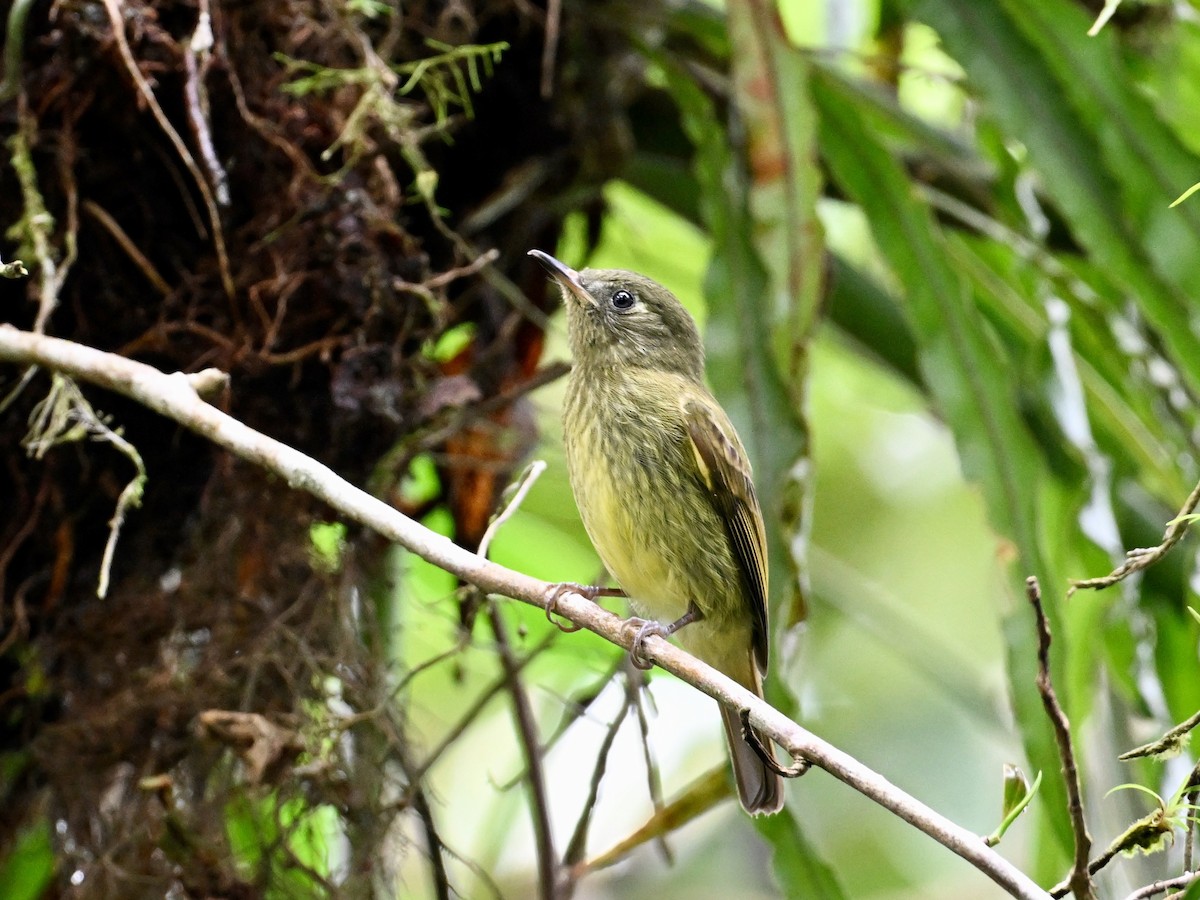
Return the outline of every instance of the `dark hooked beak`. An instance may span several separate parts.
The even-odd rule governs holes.
[[[594,305],[595,301],[583,286],[579,273],[569,267],[554,257],[542,251],[535,249],[528,251],[528,255],[534,257],[547,271],[562,288],[566,297],[571,298],[582,305]]]

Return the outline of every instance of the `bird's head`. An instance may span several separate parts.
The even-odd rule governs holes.
[[[578,365],[608,367],[639,367],[672,372],[700,382],[703,378],[704,360],[703,344],[694,320],[678,299],[665,287],[642,275],[619,269],[586,269],[577,272],[548,254],[532,249],[528,254],[538,260],[561,286],[567,311],[570,343]]]

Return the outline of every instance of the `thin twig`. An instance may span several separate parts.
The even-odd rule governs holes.
[[[575,723],[586,715],[595,701],[623,667],[625,654],[621,654],[610,669],[599,677],[595,683],[600,687],[590,685],[580,691],[583,699],[552,694],[562,702],[567,711],[548,738],[542,744],[541,750],[543,756],[549,753],[565,735]],[[510,790],[524,778],[523,769],[510,778],[496,783],[497,789],[502,792]]]
[[[13,388],[0,399],[0,416],[17,400],[23,391],[33,379],[39,371],[36,366],[29,366]]]
[[[1051,679],[1049,656],[1051,634],[1041,601],[1040,588],[1036,577],[1030,576],[1026,582],[1027,595],[1035,613],[1038,638],[1038,664],[1037,685],[1044,707],[1052,725],[1062,764],[1062,769],[1067,790],[1069,811],[1074,839],[1074,858],[1072,870],[1066,881],[1077,900],[1094,900],[1095,892],[1088,866],[1091,843],[1085,820],[1079,776],[1067,717],[1058,700]]]
[[[493,248],[472,259],[469,263],[440,272],[424,281],[416,283],[397,278],[393,280],[393,287],[416,293],[430,300],[434,299],[433,291],[447,286],[457,280],[474,275],[497,260],[500,255],[499,251]]]
[[[1198,824],[1195,816],[1188,816],[1187,827],[1183,855],[1183,864],[1186,871],[1193,870],[1196,835]],[[1200,788],[1190,791],[1186,796],[1186,802],[1194,807],[1200,799]]]
[[[546,12],[546,26],[541,65],[540,96],[545,99],[551,98],[553,94],[555,64],[561,27],[562,0],[548,0]]]
[[[494,601],[488,600],[489,619],[496,640],[501,663],[512,700],[514,717],[526,758],[527,776],[531,794],[530,805],[537,849],[540,890],[543,900],[554,900],[558,895],[558,863],[549,816],[549,799],[546,789],[536,722],[526,688],[520,679],[521,668],[512,648],[500,608]]]
[[[530,803],[538,855],[539,878],[542,898],[553,900],[558,894],[558,870],[549,815],[549,800],[546,792],[541,745],[536,721],[526,688],[520,677],[522,667],[513,651],[502,614],[497,604],[489,600],[488,612],[507,686],[513,702],[513,712],[526,759],[526,774],[531,794]],[[546,467],[544,462],[537,460],[530,464],[509,489],[510,495],[502,510],[493,516],[478,548],[478,555],[486,558],[491,542],[501,525],[517,511],[528,492]]]
[[[1136,890],[1128,895],[1124,900],[1145,900],[1158,894],[1179,888],[1185,888],[1200,879],[1200,872],[1192,871],[1170,879],[1157,881]]]
[[[1158,808],[1130,825],[1124,832],[1113,840],[1103,853],[1089,863],[1088,870],[1090,875],[1095,875],[1120,854],[1128,854],[1139,851],[1144,852],[1172,836],[1176,825],[1176,814],[1159,798]],[[1189,773],[1187,779],[1173,797],[1195,788],[1200,790],[1200,764]],[[1070,889],[1070,883],[1064,880],[1050,891],[1052,897],[1063,897]],[[1192,871],[1190,846],[1184,845],[1184,871]],[[1188,845],[1195,825],[1194,817],[1189,815],[1187,819]],[[1189,804],[1194,803],[1194,790],[1184,802]]]
[[[418,785],[413,796],[414,808],[422,822],[426,837],[427,851],[430,860],[431,878],[438,900],[450,900],[450,883],[444,859],[444,846],[436,829],[432,811],[425,791]]]
[[[1098,856],[1089,862],[1088,867],[1089,876],[1097,874],[1122,852],[1132,848],[1128,839],[1142,821],[1136,824],[1116,839]],[[1052,887],[1049,893],[1052,898],[1063,898],[1073,889],[1069,878]]]
[[[1200,710],[1182,723],[1173,727],[1156,740],[1121,754],[1118,758],[1122,761],[1128,761],[1136,758],[1157,756],[1180,752],[1182,748],[1184,738],[1200,724]]]
[[[463,635],[450,648],[424,660],[407,670],[391,691],[391,699],[397,698],[418,675],[433,668],[447,660],[462,653],[469,644],[469,636]]]
[[[186,145],[163,111],[147,81],[140,71],[125,34],[125,27],[119,0],[103,0],[109,16],[119,53],[127,71],[161,129],[170,141],[179,157],[192,177],[203,199],[208,214],[223,287],[228,298],[232,301],[236,295],[218,209],[212,190]]]
[[[228,176],[220,162],[213,143],[209,121],[210,110],[205,78],[211,66],[214,38],[208,0],[200,0],[200,8],[196,27],[183,52],[186,75],[184,94],[189,122],[200,151],[200,157],[211,181],[217,204],[227,208],[231,202]]]
[[[1127,557],[1124,563],[1106,576],[1082,580],[1071,581],[1070,593],[1082,589],[1100,590],[1114,585],[1127,577],[1152,565],[1162,558],[1187,532],[1193,513],[1200,501],[1200,483],[1196,483],[1177,516],[1168,523],[1161,543],[1155,547],[1134,549],[1127,552]]]
[[[150,366],[82,345],[0,325],[0,361],[23,366],[33,364],[59,371],[129,397],[283,479],[295,489],[307,491],[350,520],[363,524],[426,560],[489,593],[499,594],[542,608],[554,586],[486,560],[415,522],[388,504],[341,479],[327,467],[296,449],[269,438],[200,399],[183,373],[166,374]],[[747,689],[660,637],[650,637],[643,642],[642,655],[731,709],[749,709],[751,724],[796,758],[804,758],[925,833],[979,869],[1013,897],[1043,900],[1050,895],[1019,869],[983,843],[979,836],[945,818],[854,758],[806,730]],[[636,634],[623,619],[577,593],[565,592],[558,599],[559,614],[628,651]]]
[[[620,728],[634,704],[628,694],[620,710],[609,726],[597,754],[596,762],[589,785],[589,790],[562,861],[562,866],[568,870],[583,859],[587,849],[587,838],[596,804],[598,800],[600,785],[607,770],[607,765],[610,752]]]
[[[453,859],[459,863],[474,875],[487,889],[494,900],[506,900],[505,895],[490,872],[471,857],[463,855],[447,844],[443,844],[443,850]],[[456,891],[457,897],[462,895]]]
[[[24,518],[20,525],[10,538],[6,546],[0,548],[0,623],[6,620],[4,598],[10,596],[6,589],[6,580],[9,565],[17,552],[33,532],[39,521],[42,511],[50,492],[51,478],[43,477],[30,507],[23,508]],[[15,591],[11,603],[13,610],[12,620],[8,624],[7,633],[0,641],[0,658],[4,657],[18,639],[23,639],[25,635],[22,612],[19,599]],[[9,502],[14,503],[15,497]]]
[[[649,692],[643,690],[647,682],[647,674],[636,667],[628,655],[622,654],[622,660],[627,676],[626,680],[627,688],[634,695],[636,702],[635,708],[646,773],[647,787],[656,817],[665,809],[660,771],[651,749],[645,699],[649,696]],[[674,854],[664,835],[657,836],[659,848],[669,866],[674,864]]]
[[[1195,813],[1197,801],[1200,797],[1200,763],[1197,763],[1190,774],[1181,792],[1183,796],[1183,802],[1191,814],[1186,817],[1186,823],[1185,841],[1183,851],[1183,867],[1185,871],[1193,871],[1193,856],[1196,832],[1198,823]]]
[[[438,832],[426,791],[419,780],[414,781],[412,777],[411,762],[405,753],[399,752],[398,761],[407,778],[410,786],[408,793],[412,807],[422,824],[426,839],[426,848],[429,858],[431,880],[438,900],[450,900],[450,882],[445,863],[445,846]]]
[[[92,200],[84,200],[82,204],[83,210],[95,219],[111,236],[161,296],[166,297],[171,293],[171,287],[159,273],[153,264],[133,241],[115,219],[105,210]]]
[[[458,722],[443,735],[442,739],[434,749],[430,751],[423,762],[413,771],[411,779],[414,783],[420,782],[426,773],[469,727],[493,698],[504,690],[508,682],[507,673],[482,692],[460,718]],[[519,662],[520,669],[523,669],[543,652],[551,646],[558,634],[557,632],[548,632],[544,638],[528,653]]]
[[[677,798],[661,808],[641,827],[604,852],[572,867],[568,876],[576,883],[587,874],[613,865],[627,858],[638,848],[651,841],[658,841],[664,845],[666,836],[677,833],[686,825],[718,804],[729,799],[732,794],[727,763],[721,762],[696,779],[684,789]]]
[[[546,793],[546,777],[541,765],[541,741],[528,692],[521,679],[521,666],[514,653],[501,609],[491,599],[487,605],[487,615],[491,620],[506,684],[512,697],[512,709],[526,757],[526,777],[529,781],[529,807],[533,817],[534,837],[538,846],[538,869],[542,896],[547,900],[553,900],[558,894],[558,859],[554,847],[554,836],[550,826],[550,798]],[[494,515],[479,543],[479,556],[486,557],[498,530],[517,510],[547,465],[540,460],[534,460],[509,488],[510,496],[503,509]]]
[[[543,460],[534,460],[526,467],[506,493],[512,492],[503,510],[492,518],[480,541],[477,552],[486,558],[491,543],[501,526],[511,518],[519,508],[530,490],[547,467]]]

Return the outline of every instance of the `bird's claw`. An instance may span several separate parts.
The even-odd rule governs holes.
[[[654,662],[645,656],[644,643],[651,636],[667,638],[671,632],[657,621],[643,621],[634,638],[630,650],[630,661],[638,670],[647,671],[653,667]]]
[[[593,601],[600,592],[600,588],[569,582],[554,584],[547,593],[545,608],[547,619],[564,633],[571,633],[581,630],[582,626],[569,621],[565,621],[555,618],[555,614],[558,613],[558,605],[563,595],[567,593],[577,593],[586,598]]]

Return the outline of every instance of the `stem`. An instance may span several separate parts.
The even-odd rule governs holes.
[[[549,816],[549,803],[541,760],[541,750],[536,722],[528,696],[520,676],[522,664],[513,651],[499,605],[489,601],[488,609],[491,626],[496,639],[507,688],[512,698],[514,716],[525,755],[530,793],[530,804],[536,841],[541,895],[545,900],[554,900],[558,895],[557,860]]]
[[[1037,686],[1047,715],[1051,722],[1059,752],[1067,791],[1069,812],[1074,838],[1074,861],[1067,883],[1077,900],[1094,900],[1095,894],[1088,862],[1092,841],[1086,825],[1079,775],[1067,717],[1058,699],[1052,683],[1049,660],[1051,634],[1041,601],[1040,589],[1037,578],[1030,576],[1026,582],[1027,596],[1034,610],[1037,625],[1038,643],[1038,663]]]

